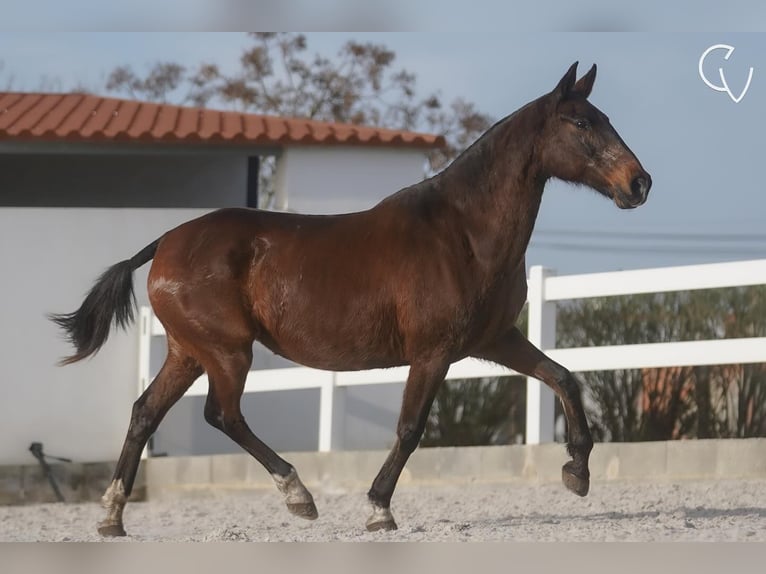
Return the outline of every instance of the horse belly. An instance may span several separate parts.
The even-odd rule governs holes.
[[[256,315],[262,328],[257,339],[274,352],[290,360],[310,367],[338,371],[358,370],[405,365],[402,349],[401,337],[396,326],[395,314],[384,306],[373,304],[371,297],[356,296],[315,298],[298,294],[289,301],[277,306],[277,312],[267,316],[256,311]]]
[[[288,333],[283,332],[271,333],[260,341],[274,352],[292,361],[313,368],[337,371],[348,371],[390,367],[404,365],[405,361],[395,344],[376,337],[365,331],[356,331],[347,328],[330,332],[327,325],[319,326],[304,324]]]

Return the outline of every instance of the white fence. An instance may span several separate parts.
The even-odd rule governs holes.
[[[556,301],[596,297],[718,288],[766,284],[766,259],[739,262],[562,276],[555,276],[552,270],[537,266],[530,269],[528,297],[529,307],[529,339],[553,359],[574,372],[695,365],[733,364],[766,362],[766,338],[748,338],[609,346],[599,347],[555,349],[556,331]],[[277,391],[320,388],[319,451],[329,451],[338,447],[342,433],[336,413],[344,411],[344,390],[348,386],[406,382],[408,367],[348,372],[330,372],[301,367],[250,371],[244,392]],[[554,429],[554,395],[549,388],[529,377],[527,384],[527,443],[552,442]],[[150,382],[150,345],[152,337],[165,335],[164,329],[148,307],[141,307],[139,322],[139,395]],[[447,379],[464,379],[514,374],[507,369],[472,359],[466,359],[451,365]],[[203,374],[187,392],[185,396],[206,396],[208,378]]]

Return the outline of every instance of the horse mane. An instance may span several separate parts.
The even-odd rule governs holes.
[[[453,178],[462,181],[476,181],[484,165],[492,163],[490,156],[493,148],[500,142],[501,147],[522,136],[517,132],[516,126],[522,128],[521,124],[532,108],[536,108],[541,98],[537,98],[497,121],[439,172],[417,183],[410,185],[383,199],[380,204],[400,200],[405,196],[419,197],[423,194],[442,193],[457,189],[467,197],[463,198],[469,200],[475,186],[465,185],[452,186],[445,183]]]

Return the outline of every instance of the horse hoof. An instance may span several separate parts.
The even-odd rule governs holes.
[[[393,531],[399,529],[392,517],[390,520],[380,521],[367,521],[366,527],[369,532],[382,531]]]
[[[373,505],[373,513],[366,522],[366,527],[368,531],[373,532],[382,530],[385,531],[390,531],[397,530],[398,527],[389,508],[384,508]]]
[[[108,537],[121,537],[126,536],[126,532],[121,524],[111,523],[101,523],[98,527],[98,532],[101,536]]]
[[[287,506],[288,510],[294,515],[309,520],[314,520],[318,518],[318,512],[314,502],[306,502],[302,503],[288,503]]]
[[[570,461],[563,466],[562,471],[562,480],[567,489],[582,497],[586,496],[589,491],[589,478],[576,475],[573,468],[573,463]]]

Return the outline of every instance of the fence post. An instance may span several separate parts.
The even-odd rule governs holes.
[[[336,386],[337,374],[333,372],[327,380],[323,382],[320,388],[319,440],[319,452],[327,452],[334,450],[339,450],[343,448],[343,423],[345,411],[345,400],[346,388]]]
[[[555,348],[556,336],[556,303],[545,301],[545,278],[555,275],[555,271],[541,266],[531,266],[528,284],[528,340],[541,350],[547,350]],[[554,438],[554,421],[555,395],[551,389],[536,379],[527,376],[526,444],[538,444],[542,442],[552,442]]]
[[[152,311],[150,307],[145,306],[141,306],[139,310],[138,327],[139,340],[138,349],[138,369],[137,392],[137,398],[142,395],[150,383],[150,366]],[[142,458],[146,458],[151,454],[148,446],[142,450]]]

